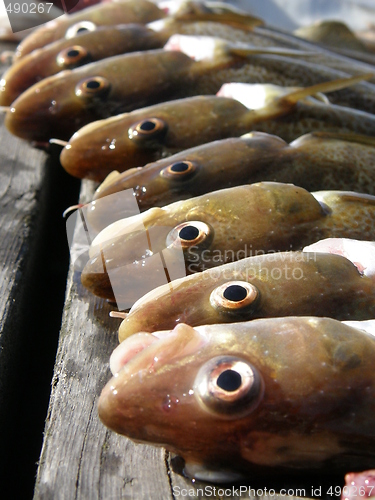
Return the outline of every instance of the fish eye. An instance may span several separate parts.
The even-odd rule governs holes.
[[[160,173],[161,176],[170,179],[177,180],[184,180],[191,177],[196,171],[197,165],[193,162],[186,160],[184,161],[176,162],[171,164],[163,169]]]
[[[206,223],[199,221],[190,221],[179,224],[173,229],[170,232],[167,236],[166,243],[169,246],[177,243],[181,245],[182,248],[188,248],[194,246],[205,244],[206,245],[212,241],[213,237],[213,229]]]
[[[253,285],[244,281],[230,281],[214,289],[211,293],[210,298],[210,302],[213,307],[223,312],[236,313],[240,313],[245,310],[248,311],[254,307],[259,297],[259,290]]]
[[[220,356],[212,359],[203,365],[200,369],[195,379],[193,388],[195,396],[202,407],[217,415],[228,419],[244,416],[254,410],[259,403],[263,395],[264,389],[263,381],[259,373],[256,368],[246,361],[240,358],[232,356]]]
[[[66,48],[57,55],[56,60],[57,64],[61,67],[66,68],[71,68],[79,65],[86,62],[90,59],[88,51],[84,47],[77,45]]]
[[[110,88],[110,84],[107,79],[99,76],[91,77],[81,81],[77,85],[75,90],[75,94],[79,97],[102,97],[107,94]]]
[[[167,125],[162,119],[152,117],[143,120],[131,126],[128,131],[128,135],[130,139],[137,140],[152,140],[164,136],[167,131]]]
[[[97,27],[93,22],[89,21],[83,21],[75,24],[68,28],[66,32],[65,37],[66,39],[70,39],[80,34],[90,31],[94,31],[98,28]]]

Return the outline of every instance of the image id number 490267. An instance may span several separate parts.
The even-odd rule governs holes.
[[[26,3],[10,2],[6,7],[6,11],[9,13],[17,14],[21,13],[26,14],[38,14],[49,13],[54,3],[44,2],[46,3]]]
[[[327,491],[327,495],[334,496],[339,496],[343,495],[345,497],[351,498],[355,497],[362,498],[370,497],[375,494],[375,487],[371,485],[355,486],[357,485],[347,485],[343,487],[337,486],[333,487],[332,485]]]

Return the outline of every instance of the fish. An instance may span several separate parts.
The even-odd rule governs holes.
[[[119,328],[119,341],[123,342],[127,338],[139,332],[149,332],[173,329],[176,325],[183,323],[193,326],[254,320],[259,318],[304,315],[327,316],[340,320],[358,320],[373,319],[375,315],[375,283],[371,277],[363,274],[351,260],[341,255],[327,253],[315,252],[312,244],[311,249],[300,252],[279,252],[264,254],[255,252],[252,256],[178,279],[156,288],[137,300],[123,319]],[[116,288],[116,296],[121,292]]]
[[[183,199],[200,195],[206,192],[248,183],[263,181],[289,182],[311,191],[322,189],[350,189],[354,191],[375,195],[375,138],[353,134],[338,134],[322,132],[314,132],[303,135],[289,144],[277,136],[255,131],[236,138],[218,140],[194,147],[137,168],[120,173],[116,171],[111,172],[95,192],[93,201],[102,200],[100,207],[95,203],[96,209],[89,212],[92,224],[103,228],[106,221],[113,220],[114,214],[118,220],[126,216],[117,202],[124,190],[133,189],[140,210],[144,211],[155,206],[162,206]],[[103,201],[109,195],[108,202]]]
[[[224,4],[210,5],[197,2],[192,2],[188,4],[184,3],[173,13],[166,18],[146,25],[136,23],[104,26],[99,26],[93,31],[85,31],[69,38],[64,37],[39,49],[34,50],[15,62],[8,71],[3,74],[0,83],[0,106],[9,106],[21,93],[34,84],[65,69],[71,69],[112,56],[131,52],[149,50],[163,47],[171,35],[178,32],[188,32],[192,29],[195,34],[206,35],[219,34],[223,38],[235,41],[248,38],[241,31],[247,32],[250,26],[262,22],[247,13],[237,13],[236,9]],[[219,22],[232,24],[238,17],[237,29],[227,26],[219,26]],[[212,19],[216,22],[198,22],[199,19]],[[194,29],[186,26],[191,23],[195,24]]]
[[[319,46],[316,62],[331,67],[340,71],[347,71],[352,74],[349,68],[354,66],[354,71],[369,72],[374,63],[373,57],[367,57],[362,51],[359,55],[357,51],[350,51],[348,40],[342,40],[341,45],[342,52],[338,52],[333,46],[324,46],[318,43],[318,40],[310,40],[304,37],[301,32],[297,31],[292,34],[276,28],[265,25],[259,25],[252,28],[251,32],[254,37],[258,36],[266,39],[273,45],[292,47],[299,50],[316,51]],[[331,32],[337,28],[336,22],[332,20],[332,27]]]
[[[361,241],[344,238],[327,238],[307,246],[302,250],[305,252],[313,252],[330,253],[344,256],[353,262],[361,273],[361,274],[371,278],[375,281],[375,242],[371,241]]]
[[[341,472],[374,468],[375,459],[375,376],[373,365],[375,354],[375,337],[359,328],[354,328],[334,319],[303,316],[259,319],[254,321],[194,327],[183,324],[178,325],[171,331],[162,331],[151,334],[140,333],[128,339],[117,348],[123,353],[119,369],[103,389],[98,402],[99,417],[105,426],[136,441],[165,447],[185,459],[184,473],[190,478],[220,482],[271,476]]]
[[[61,71],[71,69],[111,56],[136,51],[141,44],[147,50],[159,47],[158,34],[148,29],[142,24],[125,24],[116,26],[101,26],[93,31],[86,31],[74,37],[68,39],[64,38],[51,43],[44,47],[36,49],[15,62],[2,76],[0,83],[0,106],[8,106],[23,92],[36,83]]]
[[[115,56],[71,70],[66,70],[45,79],[29,88],[14,101],[5,116],[5,125],[12,134],[27,140],[43,142],[53,138],[67,140],[80,128],[90,122],[164,101],[201,94],[205,95],[217,92],[223,83],[230,81],[249,82],[253,81],[276,83],[284,85],[307,85],[320,83],[324,79],[345,77],[349,75],[314,64],[296,60],[296,51],[291,49],[243,47],[221,39],[205,38],[208,50],[205,56],[203,38],[199,36],[202,61],[195,60],[181,50],[175,50],[172,38],[181,36],[175,34],[164,48]],[[331,94],[331,99],[370,112],[375,109],[375,86],[363,82]],[[186,37],[185,42],[189,44],[194,37]],[[293,54],[294,58],[285,56]],[[297,51],[299,58],[302,53]]]
[[[334,51],[344,55],[367,62],[370,64],[375,64],[375,56],[364,44],[346,24],[340,21],[334,20],[322,20],[308,26],[304,26],[297,29],[294,34],[300,37],[321,45],[325,46]]]
[[[113,223],[100,232],[91,242],[89,259],[82,272],[81,279],[83,285],[96,295],[113,300],[113,289],[122,290],[131,280],[135,281],[148,261],[147,255],[155,256],[167,249],[178,256],[183,252],[186,273],[190,274],[212,268],[261,252],[300,250],[307,245],[327,237],[344,237],[370,241],[375,240],[375,197],[346,191],[323,191],[312,193],[294,185],[270,182],[262,182],[215,191],[186,200],[179,201],[161,208],[155,207],[144,212]],[[109,274],[116,275],[110,281]]]
[[[61,164],[68,173],[76,177],[103,181],[106,176],[114,170],[121,172],[153,162],[189,148],[213,141],[231,137],[238,137],[253,130],[274,134],[289,142],[312,130],[335,132],[352,132],[369,136],[375,136],[375,115],[343,106],[338,106],[319,99],[319,93],[350,85],[363,77],[355,77],[324,82],[305,88],[294,88],[265,84],[224,84],[216,95],[200,96],[178,99],[150,106],[102,120],[95,121],[79,129],[62,149],[60,157]],[[317,94],[318,99],[310,99]]]
[[[64,37],[69,38],[83,32],[95,30],[98,26],[113,25],[123,23],[138,23],[145,24],[158,19],[165,17],[168,11],[168,7],[166,6],[167,12],[161,8],[154,2],[146,0],[123,0],[117,1],[116,0],[92,6],[74,14],[62,16],[43,25],[39,28],[35,30],[18,45],[15,55],[15,61],[36,49],[42,48],[46,45]]]

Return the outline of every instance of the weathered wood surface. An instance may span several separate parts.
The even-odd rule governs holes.
[[[9,134],[3,124],[4,118],[0,116],[0,351],[0,498],[13,498],[15,485],[21,498],[31,497],[35,481],[36,465],[40,452],[45,416],[49,398],[51,379],[61,318],[68,265],[62,207],[77,201],[79,182],[69,177],[57,163],[56,158]],[[14,45],[1,43],[0,51],[14,49]],[[22,485],[18,484],[20,471],[22,471]],[[6,68],[2,65],[0,69],[1,74]]]
[[[108,317],[111,306],[104,301],[94,297],[81,286],[79,273],[71,269],[68,281],[67,296],[53,381],[50,405],[46,423],[44,444],[40,460],[34,500],[97,499],[127,499],[142,500],[150,499],[161,500],[181,497],[198,498],[238,498],[239,484],[234,491],[227,491],[230,495],[224,494],[217,485],[199,484],[184,477],[179,473],[180,461],[175,458],[171,460],[169,453],[162,449],[134,443],[127,439],[107,430],[100,422],[97,413],[97,401],[103,387],[110,377],[108,360],[113,348],[118,344],[117,331],[120,320]],[[311,489],[322,487],[322,498],[330,485],[340,485],[343,479],[308,477],[298,481],[288,478],[276,481],[272,478],[262,479],[250,478],[241,484],[244,488],[242,498],[254,498],[246,488],[259,488],[258,497],[267,497],[266,490],[285,488],[297,493],[297,488],[304,488],[304,496],[312,496]],[[84,182],[83,201],[90,199],[93,184]]]

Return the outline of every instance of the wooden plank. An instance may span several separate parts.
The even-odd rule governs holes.
[[[107,430],[101,423],[97,414],[97,401],[103,387],[111,376],[108,364],[110,354],[118,343],[117,330],[120,320],[108,317],[111,306],[103,300],[94,297],[81,286],[79,273],[71,268],[68,283],[67,296],[53,381],[49,412],[46,420],[45,437],[38,472],[34,500],[63,499],[150,499],[161,500],[182,497],[238,499],[241,484],[227,486],[231,489],[223,492],[218,485],[193,482],[181,474],[181,460],[160,448],[133,443],[128,439]],[[283,478],[277,480],[273,478],[262,479],[249,477],[242,485],[242,498],[268,498],[266,493],[271,488],[305,494],[299,496],[311,497],[311,487],[327,492],[330,485],[339,485],[343,478],[321,477],[310,476],[301,479]],[[81,201],[91,200],[93,184],[85,181]],[[258,489],[258,493],[254,495],[249,492],[250,488]],[[284,494],[285,498],[293,498],[290,494]],[[323,498],[333,498],[322,493]]]
[[[108,431],[100,422],[96,410],[97,398],[110,375],[108,363],[110,353],[118,343],[117,336],[119,321],[107,317],[111,308],[106,302],[94,297],[82,287],[78,273],[71,269],[68,281],[67,297],[55,367],[49,411],[46,422],[44,446],[42,450],[34,498],[53,499],[75,498],[79,499],[112,498],[150,498],[150,491],[159,493],[152,498],[171,498],[164,450],[146,446],[137,445],[126,439]],[[84,197],[89,199],[92,193],[88,187],[92,183],[86,182]]]
[[[70,178],[57,164],[57,158],[37,149],[9,134],[3,123],[4,117],[0,116],[0,125],[0,328],[0,472],[1,496],[10,498],[22,469],[23,482],[17,489],[21,498],[30,497],[34,486],[37,460],[40,452],[44,422],[49,396],[51,378],[61,318],[68,264],[68,254],[66,250],[64,225],[61,215],[64,207],[78,198],[79,182]],[[0,51],[12,49],[15,45],[0,43]]]

